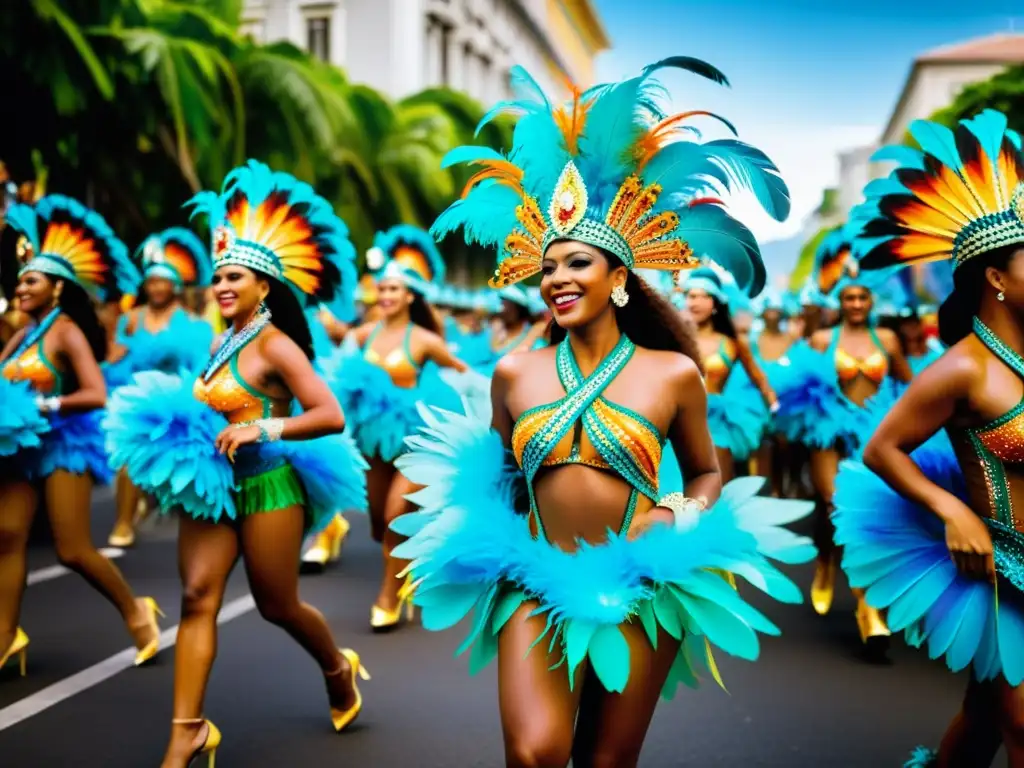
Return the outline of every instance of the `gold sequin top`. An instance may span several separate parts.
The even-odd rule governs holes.
[[[37,343],[32,345],[18,356],[7,361],[2,368],[3,376],[10,381],[28,381],[37,392],[47,395],[60,391],[62,382],[61,374],[46,356],[43,347],[43,338]]]
[[[662,450],[662,441],[658,429],[642,416],[600,397],[591,406],[593,428],[585,430],[581,421],[561,439],[541,461],[542,468],[574,464],[580,464],[603,470],[623,474],[618,467],[614,467],[605,456],[615,456],[626,461],[630,471],[639,473],[648,486],[657,487]],[[523,466],[523,454],[526,447],[539,432],[548,426],[558,404],[551,404],[530,409],[522,414],[515,424],[511,436],[512,450],[518,464]],[[602,445],[595,446],[592,436]]]
[[[729,376],[736,359],[735,343],[730,339],[723,338],[716,352],[705,357],[703,361],[707,390],[712,393],[721,393]]]
[[[949,429],[949,435],[964,475],[969,505],[978,514],[992,518],[1018,529],[1024,530],[1024,518],[1018,521],[1017,516],[1024,507],[1024,400],[1018,406],[994,421],[975,429]]]
[[[195,398],[223,414],[228,421],[233,424],[245,423],[274,416],[287,414],[290,401],[276,400],[257,391],[244,381],[237,368],[237,352],[207,382],[201,377],[197,378],[193,388],[193,394]]]

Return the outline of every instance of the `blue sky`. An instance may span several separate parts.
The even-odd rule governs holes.
[[[837,174],[836,151],[874,141],[887,121],[916,55],[929,49],[996,32],[1024,31],[1024,5],[1006,0],[924,0],[837,2],[826,0],[711,0],[702,4],[677,0],[594,0],[614,47],[598,58],[598,80],[605,81],[632,75],[648,63],[670,55],[684,54],[703,58],[721,69],[731,81],[729,90],[683,72],[663,76],[678,109],[711,109],[734,122],[741,138],[765,150],[780,167],[793,195],[793,213],[788,221],[779,225],[757,212],[748,201],[738,201],[735,210],[763,241],[794,235],[802,219],[819,203],[822,190],[835,182]],[[700,128],[715,131],[710,124],[700,123]]]

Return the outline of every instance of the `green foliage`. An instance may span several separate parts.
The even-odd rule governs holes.
[[[987,108],[998,110],[1007,115],[1010,128],[1019,131],[1024,130],[1024,66],[1013,66],[999,73],[987,80],[965,86],[950,105],[934,113],[929,119],[950,127],[955,126],[958,121],[972,117]]]
[[[351,85],[340,70],[315,59],[289,43],[258,44],[239,32],[242,0],[29,0],[12,4],[0,17],[0,65],[5,73],[5,99],[16,118],[0,121],[1,157],[16,180],[35,178],[39,163],[47,170],[49,190],[76,196],[99,210],[132,248],[152,230],[188,223],[181,204],[199,189],[217,189],[230,168],[252,156],[307,181],[332,202],[349,225],[360,254],[370,246],[375,232],[402,221],[428,228],[436,216],[459,195],[469,175],[465,169],[441,169],[440,161],[449,150],[464,143],[485,143],[500,149],[511,145],[511,123],[500,119],[475,132],[485,110],[467,95],[445,88],[432,88],[396,102],[365,86]],[[480,261],[488,272],[491,259],[462,246],[452,246],[448,258]]]

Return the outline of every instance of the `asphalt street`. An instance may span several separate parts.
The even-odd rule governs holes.
[[[490,768],[503,765],[494,666],[470,678],[465,659],[452,656],[462,637],[460,630],[432,634],[413,624],[387,635],[372,635],[367,622],[379,575],[379,550],[371,543],[366,518],[355,517],[341,561],[322,574],[302,577],[302,595],[324,612],[340,643],[358,649],[374,678],[363,686],[366,706],[355,727],[340,736],[332,731],[322,679],[313,663],[283,632],[263,622],[252,606],[242,569],[236,569],[228,591],[217,660],[210,684],[206,713],[224,733],[217,768],[288,766],[392,766]],[[783,628],[783,637],[765,640],[761,659],[754,664],[718,656],[728,693],[711,684],[696,691],[685,690],[658,708],[639,764],[648,768],[676,766],[899,767],[916,743],[935,744],[958,707],[965,680],[895,639],[888,666],[873,666],[861,659],[852,601],[846,588],[839,590],[832,615],[819,619],[808,606],[766,606],[767,613]],[[0,672],[0,765],[21,768],[157,768],[170,722],[173,662],[168,648],[150,668],[130,669],[131,643],[114,609],[76,575],[62,572],[45,540],[33,545],[22,625],[31,637],[27,678],[21,679],[13,662]],[[166,612],[165,629],[178,623],[180,587],[176,570],[173,519],[144,522],[139,543],[116,559],[139,595],[154,595]],[[92,525],[97,542],[105,541],[113,514],[109,491],[96,492]],[[802,584],[809,584],[810,568],[795,571]]]

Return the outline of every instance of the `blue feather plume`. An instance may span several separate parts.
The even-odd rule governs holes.
[[[50,423],[40,412],[36,401],[37,395],[28,382],[11,382],[0,375],[0,457],[8,457],[26,449],[38,448],[41,444],[41,435],[50,429]]]

